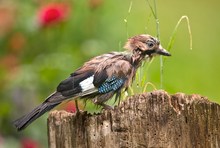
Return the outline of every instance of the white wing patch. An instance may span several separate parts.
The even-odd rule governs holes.
[[[97,91],[97,88],[93,85],[94,75],[91,76],[87,78],[81,82],[79,84],[82,89],[81,96],[87,95],[93,93]]]

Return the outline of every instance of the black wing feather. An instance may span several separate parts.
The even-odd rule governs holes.
[[[63,96],[75,96],[73,95],[77,94],[81,92],[81,86],[80,88],[79,83],[86,79],[87,78],[93,75],[94,73],[94,71],[92,70],[88,70],[80,69],[75,72],[71,74],[71,76],[63,81],[58,85],[57,90],[59,93],[60,91]]]
[[[104,83],[109,76],[107,74],[106,70],[103,70],[103,71],[95,73],[94,77],[94,81],[93,82],[94,86],[98,88],[100,86]]]

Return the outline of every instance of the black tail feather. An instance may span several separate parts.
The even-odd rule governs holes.
[[[46,104],[48,103],[44,103],[40,105],[36,107],[36,108],[26,115],[25,115],[18,119],[13,122],[18,131],[20,131],[24,129],[30,124],[45,113],[46,112],[50,110],[55,107],[55,106],[59,104],[59,103],[51,105]]]
[[[16,127],[18,131],[20,131],[24,129],[30,124],[45,113],[46,112],[52,109],[63,101],[66,97],[62,96],[59,92],[54,92],[56,93],[51,94],[43,103],[35,108],[29,113],[14,121],[13,123],[15,127]]]

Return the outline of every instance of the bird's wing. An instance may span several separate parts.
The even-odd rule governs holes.
[[[118,53],[108,53],[110,54],[105,54],[94,58],[87,62],[80,68],[70,75],[70,77],[66,79],[59,84],[57,88],[57,93],[58,91],[60,96],[54,97],[50,97],[47,101],[51,102],[59,102],[68,98],[75,97],[92,97],[99,94],[105,94],[109,92],[116,92],[121,89],[124,85],[127,86],[128,81],[131,71],[131,66],[129,62],[123,59],[124,56]]]
[[[122,54],[118,54],[110,58],[105,60],[105,62],[100,63],[97,68],[94,75],[94,80],[93,82],[94,86],[98,88],[98,92],[101,93],[107,93],[111,91],[117,91],[121,89],[123,87],[127,87],[129,80],[130,82],[130,78],[132,71],[132,65],[128,62],[130,61],[126,60],[124,55]]]
[[[96,92],[98,90],[94,87],[93,83],[94,69],[89,68],[85,68],[83,67],[79,69],[72,74],[71,75],[70,77],[63,81],[58,85],[57,90],[59,93],[60,91],[62,95],[68,97],[72,97],[76,96],[79,97],[85,95],[85,93],[89,93],[88,94]]]
[[[94,75],[97,68],[99,64],[104,62],[107,59],[109,59],[116,55],[114,54],[116,53],[107,53],[109,54],[104,54],[93,58],[87,62],[81,67],[71,74],[69,78],[66,79],[59,84],[57,88],[57,92],[59,92],[64,96],[67,98],[74,97],[81,97],[96,93],[98,92],[98,88],[93,85]]]

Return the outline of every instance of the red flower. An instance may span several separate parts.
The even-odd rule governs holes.
[[[65,111],[70,112],[75,113],[76,111],[76,109],[75,102],[71,101],[69,102],[64,106],[64,110],[67,110]]]
[[[39,22],[42,26],[47,26],[53,24],[54,24],[65,21],[67,18],[69,14],[70,10],[70,9],[69,5],[68,5],[64,3],[51,3],[46,5],[45,5],[40,8],[38,16]]]
[[[23,139],[21,142],[21,147],[24,148],[39,148],[40,147],[38,143],[35,141],[31,139]]]
[[[76,108],[75,101],[73,100],[69,101],[66,101],[64,102],[55,109],[60,110],[66,110],[64,111],[75,113],[76,112]],[[79,100],[78,102],[78,106],[81,111],[83,108],[83,106],[81,102]]]

